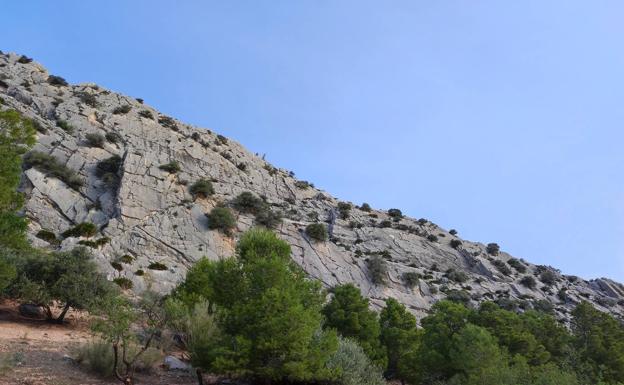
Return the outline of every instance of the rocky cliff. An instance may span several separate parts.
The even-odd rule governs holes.
[[[461,301],[475,303],[485,300],[497,300],[506,307],[553,308],[559,318],[566,319],[576,302],[590,300],[600,309],[620,316],[624,310],[624,286],[608,279],[587,280],[560,274],[555,268],[534,265],[482,244],[459,239],[455,230],[447,231],[429,221],[404,217],[397,211],[388,212],[347,204],[297,178],[286,170],[276,168],[234,141],[209,130],[192,126],[163,115],[140,100],[103,89],[93,84],[68,85],[62,78],[49,75],[45,68],[26,57],[13,54],[0,54],[0,95],[3,109],[12,108],[33,119],[37,128],[37,144],[33,150],[45,155],[25,167],[21,189],[26,195],[25,215],[29,218],[31,240],[38,246],[53,249],[71,248],[80,242],[91,247],[102,268],[111,278],[126,277],[132,281],[134,290],[139,292],[149,286],[165,292],[182,279],[187,268],[203,256],[213,259],[232,256],[237,236],[255,224],[256,216],[236,211],[236,230],[227,235],[217,230],[210,230],[206,213],[218,205],[228,205],[240,193],[248,191],[263,199],[273,212],[281,212],[284,218],[274,230],[292,246],[292,258],[310,275],[328,287],[353,281],[370,298],[373,306],[380,306],[386,297],[396,297],[420,317],[435,302],[448,296]],[[327,223],[332,235],[328,241],[316,241],[306,235],[306,226],[317,221]],[[97,233],[89,238],[60,234],[84,221],[97,224]],[[200,179],[210,179],[216,193],[208,197],[192,196],[188,187]],[[165,170],[171,162],[178,163],[179,171]],[[102,160],[115,164],[103,171]],[[64,172],[76,172],[69,179]]]

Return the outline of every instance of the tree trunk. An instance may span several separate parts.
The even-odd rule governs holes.
[[[53,317],[51,309],[49,305],[42,305],[43,308],[45,312],[46,316],[46,320],[49,322],[51,322],[53,319]]]
[[[68,302],[64,307],[60,315],[56,318],[55,322],[61,324],[62,324],[66,315],[70,308],[70,304]]]
[[[198,381],[198,385],[204,385],[203,378],[200,368],[196,369],[196,373]]]

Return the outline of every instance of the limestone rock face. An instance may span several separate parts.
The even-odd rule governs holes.
[[[26,195],[25,215],[30,219],[30,236],[35,245],[52,249],[67,249],[87,240],[94,241],[109,237],[93,248],[95,257],[111,279],[121,276],[130,279],[136,292],[149,288],[166,292],[183,278],[188,267],[203,256],[216,260],[233,255],[237,236],[255,224],[254,215],[236,212],[237,227],[231,236],[209,229],[206,213],[219,204],[229,204],[240,192],[249,191],[265,200],[273,210],[283,213],[284,218],[275,231],[292,246],[292,257],[310,276],[320,280],[327,287],[354,282],[378,309],[386,298],[395,297],[421,318],[433,303],[448,296],[474,304],[486,300],[497,300],[506,306],[526,309],[552,307],[559,318],[566,320],[572,308],[580,301],[589,300],[602,310],[618,315],[624,311],[624,286],[608,279],[587,280],[562,274],[550,267],[538,266],[513,258],[505,252],[489,254],[485,245],[464,240],[428,221],[398,216],[379,210],[364,210],[355,206],[345,215],[338,215],[339,200],[296,179],[288,171],[276,168],[235,142],[210,130],[191,126],[161,114],[139,100],[103,89],[93,84],[67,85],[50,84],[48,71],[35,62],[26,63],[16,54],[0,54],[0,95],[3,109],[12,108],[33,119],[38,125],[37,144],[33,150],[48,154],[77,173],[84,182],[83,187],[73,188],[62,181],[33,168],[24,170],[21,189]],[[91,238],[62,237],[61,233],[81,222],[92,222],[98,226],[98,234]],[[305,235],[305,227],[317,221],[327,222],[332,231],[329,241],[316,241]],[[201,179],[211,180],[216,193],[208,198],[192,197],[189,186]],[[367,260],[381,258],[388,270],[380,275],[384,283],[374,284]],[[98,172],[98,163],[114,156],[119,157],[119,171],[108,175]],[[60,242],[49,242],[37,236],[41,229],[55,234]],[[101,147],[94,147],[87,137],[97,134],[107,137]],[[178,162],[181,171],[172,173],[159,168],[171,162]]]

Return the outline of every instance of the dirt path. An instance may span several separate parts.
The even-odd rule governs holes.
[[[78,345],[87,341],[91,338],[88,327],[86,316],[78,313],[70,314],[68,324],[62,325],[51,324],[38,320],[33,320],[22,317],[16,312],[14,304],[2,304],[0,308],[0,355],[8,357],[13,361],[11,365],[6,366],[0,365],[0,385],[111,385],[120,383],[113,379],[104,379],[85,370],[71,359],[72,350]],[[153,374],[137,376],[136,384],[163,385],[187,385],[196,384],[196,380],[191,374],[184,372],[172,372],[166,371],[162,368],[156,368]]]

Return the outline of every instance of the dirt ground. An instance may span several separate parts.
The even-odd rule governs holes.
[[[16,310],[16,303],[2,303],[0,307],[0,354],[13,356],[17,362],[0,369],[0,385],[104,385],[121,384],[114,379],[103,379],[81,367],[71,359],[72,348],[92,338],[89,332],[86,314],[70,313],[66,324],[62,325],[49,324],[44,321],[28,319],[19,315]],[[184,385],[197,384],[196,379],[191,373],[176,371],[167,371],[163,368],[156,368],[151,375],[139,375],[135,378],[136,384],[163,385]]]

